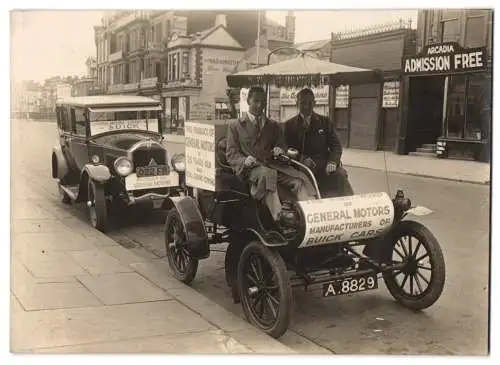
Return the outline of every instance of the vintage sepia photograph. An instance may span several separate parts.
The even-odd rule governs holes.
[[[491,210],[494,9],[490,7],[454,7],[294,9],[291,3],[280,9],[223,7],[173,10],[181,2],[160,8],[96,9],[10,9],[10,275],[9,340],[11,356],[42,354],[283,355],[332,355],[491,357],[492,343],[490,336],[492,263]]]

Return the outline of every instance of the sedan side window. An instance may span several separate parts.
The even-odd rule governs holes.
[[[73,124],[73,133],[80,136],[86,136],[86,120],[85,116],[84,109],[80,108],[73,108],[71,109],[71,113]]]
[[[68,110],[66,106],[58,106],[56,110],[57,114],[58,126],[62,131],[66,132],[70,132],[71,130],[71,125],[70,120],[68,114]]]

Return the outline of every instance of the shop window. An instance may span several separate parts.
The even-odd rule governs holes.
[[[486,45],[485,38],[485,30],[486,16],[480,16],[478,17],[468,17],[466,21],[466,27],[465,40],[464,44],[466,48],[481,47]]]
[[[484,139],[488,128],[486,119],[483,112],[486,107],[488,102],[486,96],[486,87],[487,83],[482,75],[470,75],[467,80],[466,107],[466,123],[464,133],[466,139],[470,139],[479,140]]]
[[[463,131],[465,119],[465,100],[466,78],[464,75],[457,75],[449,78],[449,88],[447,104],[447,127],[448,137],[463,138]]]
[[[457,138],[469,140],[483,140],[488,132],[488,124],[483,112],[488,103],[486,92],[487,83],[482,75],[461,75],[449,77],[449,89],[447,107],[447,137]]]

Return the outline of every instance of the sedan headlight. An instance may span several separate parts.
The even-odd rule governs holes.
[[[184,172],[185,170],[185,158],[184,154],[177,154],[173,156],[171,160],[171,164],[176,172]]]
[[[116,159],[114,163],[114,167],[117,173],[121,176],[126,176],[133,172],[133,163],[126,157],[120,157]]]

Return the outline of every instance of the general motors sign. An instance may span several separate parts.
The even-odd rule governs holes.
[[[429,45],[425,47],[421,53],[415,56],[403,57],[402,64],[402,69],[404,75],[409,75],[449,74],[485,71],[487,63],[486,47],[471,48],[465,49],[461,47],[457,42]]]

